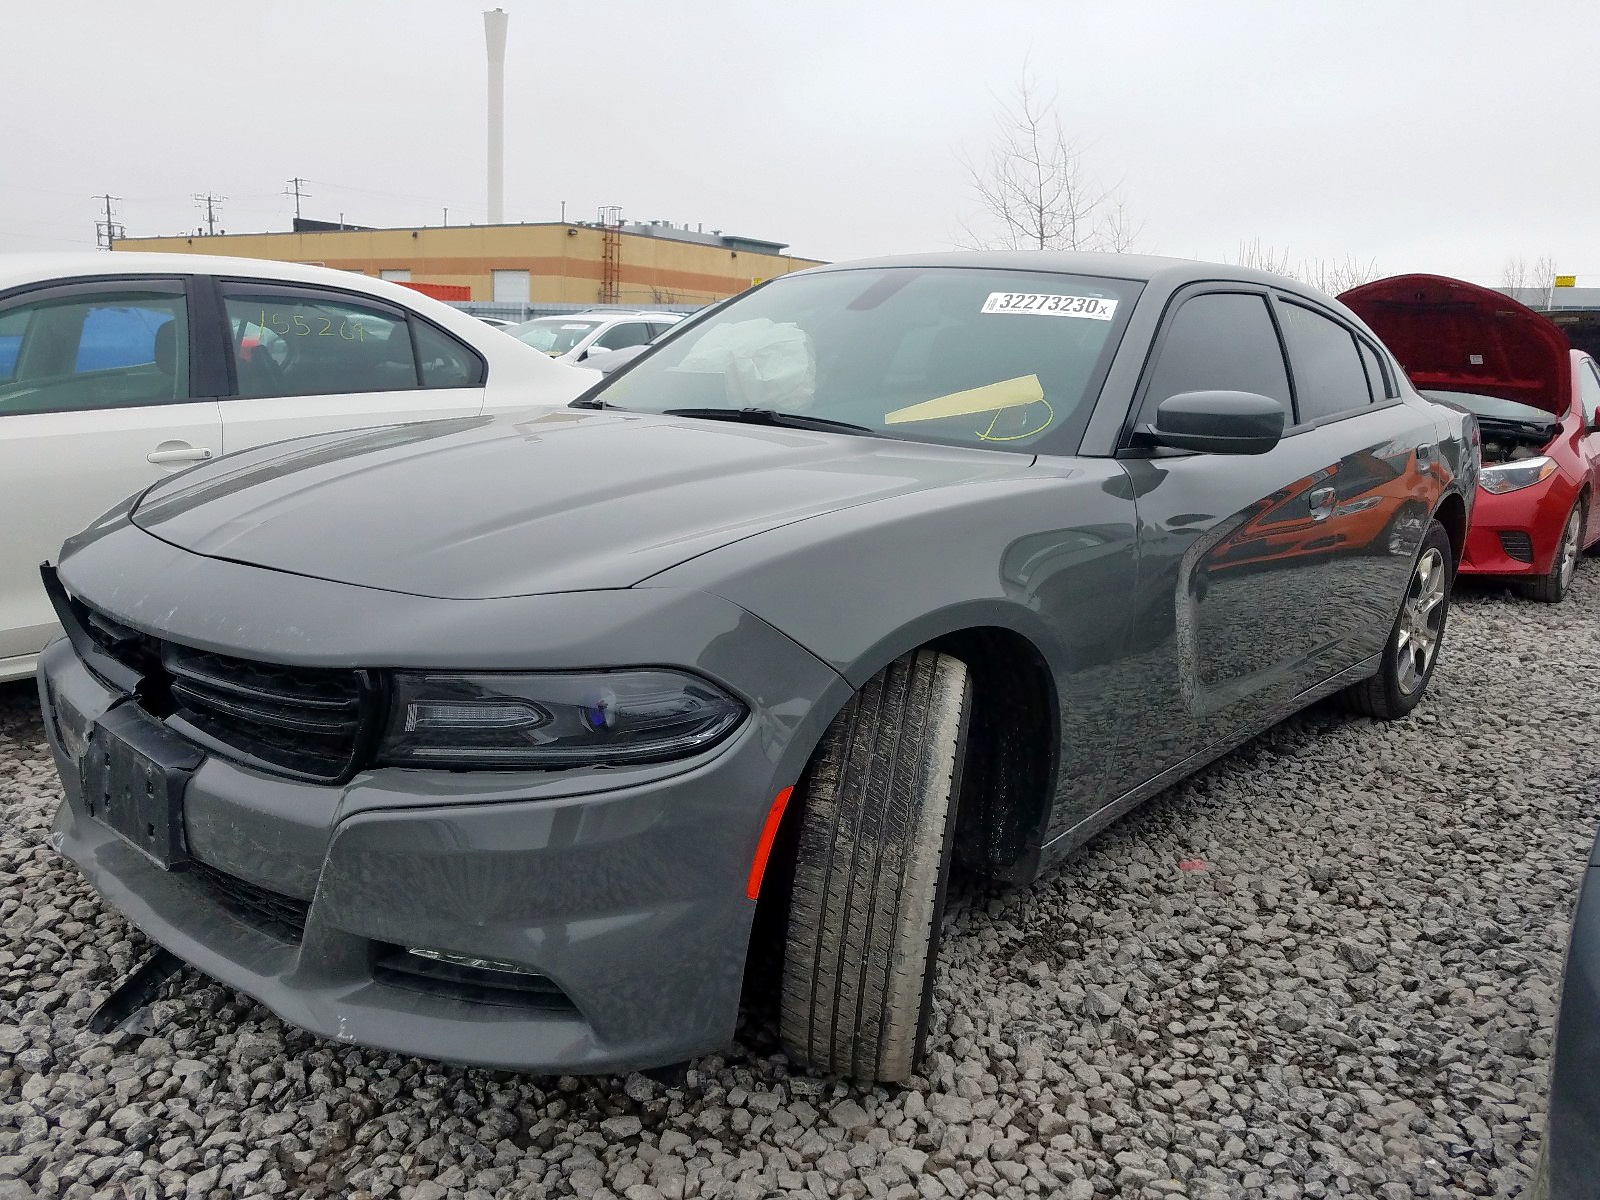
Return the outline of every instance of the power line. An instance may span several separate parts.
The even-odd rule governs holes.
[[[303,185],[306,181],[297,176],[289,181],[284,190],[283,195],[293,194],[295,201],[295,218],[298,222],[301,218],[301,200],[303,196],[308,198],[313,194],[303,191]]]
[[[104,201],[104,221],[96,221],[96,247],[107,250],[113,249],[115,240],[125,237],[125,227],[114,219],[112,205],[114,201],[120,201],[121,197],[114,197],[108,193],[94,198]]]
[[[205,194],[195,194],[191,197],[197,205],[204,204],[206,231],[207,236],[215,235],[218,216],[217,209],[228,197]]]

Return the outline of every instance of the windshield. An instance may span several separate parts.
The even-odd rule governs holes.
[[[1546,425],[1551,424],[1555,419],[1550,411],[1533,406],[1493,396],[1444,390],[1427,389],[1422,393],[1432,399],[1454,404],[1480,417]]]
[[[1019,450],[1044,442],[1075,451],[1101,377],[1141,285],[1128,281],[1038,272],[941,267],[898,267],[806,273],[784,278],[742,296],[680,330],[669,331],[659,348],[630,366],[589,398],[622,408],[654,412],[683,409],[752,409],[858,425],[890,437]]]
[[[574,321],[561,318],[541,318],[507,329],[508,333],[536,349],[556,357],[568,352],[588,334],[598,327],[599,321]]]

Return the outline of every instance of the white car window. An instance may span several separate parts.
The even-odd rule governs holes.
[[[420,383],[406,317],[343,295],[311,289],[275,289],[230,285],[224,296],[239,396],[250,398],[275,396],[326,395],[415,389]]]
[[[540,318],[511,328],[508,332],[531,347],[552,356],[557,356],[567,353],[599,326],[599,321],[570,320],[563,318]]]
[[[24,297],[0,314],[0,415],[160,405],[189,398],[189,334],[185,301],[181,284],[130,285],[127,291],[94,290],[88,294],[48,295],[31,301]]]
[[[595,339],[594,345],[604,349],[620,349],[645,343],[650,340],[651,334],[649,325],[642,321],[620,322],[608,329]]]

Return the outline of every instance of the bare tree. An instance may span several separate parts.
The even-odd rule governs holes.
[[[1530,272],[1525,258],[1518,257],[1506,260],[1501,272],[1501,288],[1513,294],[1514,298],[1520,299],[1524,290],[1530,288]]]
[[[1333,296],[1377,278],[1378,274],[1375,258],[1363,262],[1348,254],[1342,260],[1304,259],[1295,264],[1288,249],[1264,246],[1258,237],[1248,242],[1241,242],[1235,263],[1292,278]]]
[[[1537,302],[1541,305],[1548,304],[1553,287],[1557,269],[1555,260],[1546,254],[1536,260],[1531,269],[1529,285],[1536,290]]]
[[[1080,149],[1068,138],[1056,110],[1055,94],[1045,95],[1025,68],[1013,100],[1002,104],[996,116],[996,135],[987,160],[982,166],[963,156],[979,208],[979,228],[964,222],[967,243],[979,248],[1103,250],[1124,251],[1136,243],[1143,226],[1131,218],[1121,197],[1087,176]]]
[[[1277,274],[1292,275],[1290,254],[1287,248],[1280,249],[1270,246],[1264,246],[1259,237],[1247,242],[1241,242],[1233,264]]]
[[[1375,259],[1368,259],[1365,263],[1348,254],[1339,260],[1305,260],[1294,274],[1295,278],[1331,296],[1336,296],[1350,289],[1379,278]]]

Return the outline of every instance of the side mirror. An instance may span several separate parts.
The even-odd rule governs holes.
[[[1279,401],[1254,393],[1215,390],[1181,393],[1168,398],[1159,404],[1154,425],[1144,431],[1159,445],[1200,452],[1227,454],[1261,454],[1272,450],[1281,439],[1285,423],[1285,410]]]

